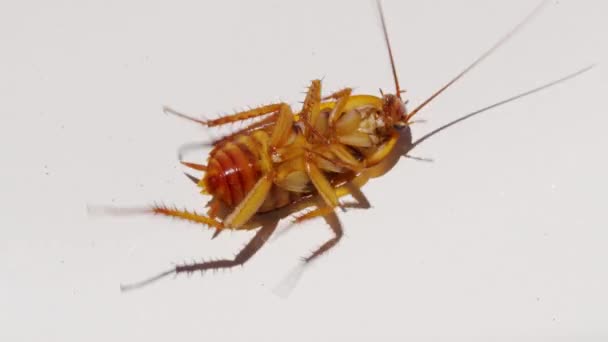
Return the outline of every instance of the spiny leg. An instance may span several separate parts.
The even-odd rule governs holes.
[[[358,173],[363,170],[364,166],[361,162],[356,159],[352,154],[344,145],[340,144],[329,144],[317,149],[308,149],[309,152],[315,154],[319,160],[321,159],[336,165],[345,169],[354,171]],[[327,155],[328,152],[331,155]],[[327,171],[333,171],[328,169]],[[323,169],[321,165],[319,166]]]
[[[191,273],[197,271],[204,271],[225,268],[229,268],[243,264],[253,256],[265,243],[275,230],[278,222],[274,222],[263,226],[257,231],[255,235],[239,253],[232,259],[227,259],[211,261],[187,265],[183,265],[175,267],[175,273],[184,273],[182,272]]]
[[[213,147],[220,145],[229,141],[236,136],[251,132],[258,129],[263,129],[272,125],[275,123],[278,113],[274,113],[258,121],[252,123],[246,126],[231,133],[216,139],[209,142],[201,142],[191,143],[185,144],[179,147],[178,152],[178,158],[180,161],[183,157],[184,153],[188,151],[188,150]]]
[[[351,182],[347,182],[347,183],[337,188],[336,192],[340,198],[350,194],[355,200],[355,202],[348,202],[343,204],[343,208],[367,209],[371,208],[371,204],[359,187]],[[314,209],[298,215],[294,215],[293,224],[297,224],[319,217],[323,217],[334,212],[334,209],[326,205],[319,205]]]
[[[217,205],[217,201],[212,201],[212,205],[209,210],[208,215],[201,215],[194,212],[190,212],[186,210],[182,210],[172,209],[165,207],[160,207],[156,206],[152,208],[152,212],[156,214],[160,214],[193,222],[198,223],[202,223],[207,225],[211,228],[216,230],[215,231],[212,236],[212,239],[214,239],[218,236],[221,231],[226,228],[225,222],[222,222],[217,219],[216,213],[218,208]]]
[[[273,182],[272,183],[273,173],[267,173],[259,179],[252,189],[247,194],[245,197],[224,220],[224,226],[232,228],[239,228],[249,220],[258,210],[264,202],[272,186]]]
[[[366,172],[362,172],[349,181],[336,187],[335,192],[338,198],[341,198],[349,195],[353,197],[355,201],[346,201],[341,204],[343,208],[368,209],[372,207],[366,197],[359,188],[365,185],[370,178]],[[328,206],[319,194],[315,196],[305,197],[293,203],[288,211],[287,215],[294,214],[292,224],[299,223],[304,220],[299,216],[311,216],[306,218],[306,220],[321,216],[323,216],[312,213],[318,210],[322,210],[321,214],[332,211],[329,209],[320,209]]]
[[[320,169],[316,165],[315,160],[316,154],[311,152],[306,152],[305,168],[306,172],[312,183],[322,199],[330,208],[334,208],[340,206],[339,197],[342,197],[351,193],[352,189],[348,187],[353,186],[359,188],[365,184],[369,178],[365,170],[361,172],[353,179],[349,183],[351,184],[344,185],[334,188]],[[390,139],[396,138],[394,142],[388,143],[385,146],[383,145],[381,158],[377,161],[379,161],[394,148],[398,138],[398,133]]]
[[[348,182],[342,186],[347,189],[348,193],[356,200],[355,205],[351,204],[346,207],[362,209],[367,209],[371,208],[371,204],[365,195],[362,191],[359,186],[356,185],[351,182]],[[339,196],[343,196],[342,194],[338,193]]]
[[[338,197],[335,190],[323,173],[316,165],[314,161],[314,154],[309,152],[306,155],[306,160],[305,165],[307,174],[315,188],[323,200],[330,208],[334,208],[339,206],[339,202]]]
[[[333,208],[323,204],[322,206],[318,207],[313,210],[298,216],[296,216],[293,222],[295,224],[301,223],[305,221],[320,217],[324,217],[329,226],[334,234],[334,236],[319,247],[310,255],[307,257],[303,258],[304,263],[308,263],[322,254],[326,252],[335,246],[343,236],[343,231],[339,220]]]
[[[274,124],[277,118],[277,114],[275,113],[263,119],[253,123],[245,127],[227,135],[220,138],[214,141],[209,145],[216,146],[226,142],[238,135],[251,132],[251,131],[264,128]]]
[[[335,212],[330,212],[330,213],[323,215],[334,234],[334,236],[328,240],[317,249],[309,256],[304,258],[304,262],[309,263],[316,258],[325,253],[335,246],[339,242],[343,235],[343,230],[340,221]]]
[[[126,285],[121,285],[121,291],[126,291],[140,288],[158,280],[173,274],[186,273],[190,273],[198,271],[204,272],[204,271],[221,269],[226,268],[231,268],[237,266],[242,265],[252,257],[265,243],[275,230],[278,222],[271,222],[271,223],[264,225],[258,230],[254,236],[240,252],[232,259],[225,259],[185,265],[176,266],[175,268],[164,272],[158,275],[143,281],[137,283]]]
[[[90,210],[94,209],[99,210],[105,214],[116,215],[120,216],[123,215],[152,214],[162,215],[201,224],[201,223],[215,229],[224,229],[224,224],[220,221],[211,217],[199,214],[193,211],[183,210],[172,208],[162,205],[154,205],[148,208],[120,208],[112,207],[90,208]]]
[[[323,205],[307,213],[296,218],[295,224],[318,217],[324,217],[335,235],[333,237],[321,245],[308,256],[301,259],[303,262],[297,267],[290,272],[290,274],[273,290],[276,294],[282,297],[287,297],[299,281],[303,274],[307,266],[312,261],[328,251],[338,244],[343,235],[343,231],[339,220],[333,209]]]
[[[302,106],[301,113],[302,117],[311,123],[315,122],[320,112],[321,94],[321,80],[316,79],[312,80],[307,92],[306,91],[306,96]]]
[[[212,127],[234,122],[245,120],[276,112],[280,109],[283,104],[280,103],[257,107],[249,110],[238,112],[234,114],[225,116],[211,120],[206,120],[198,119],[186,114],[177,111],[165,106],[163,110],[165,113],[174,115],[204,125],[208,127]]]
[[[294,215],[290,224],[285,227],[278,235],[284,234],[287,230],[289,228],[297,224],[319,217],[325,216],[332,213],[336,209],[327,206],[324,202],[320,202],[318,197],[316,198],[310,198],[303,201],[295,203],[293,212],[303,211],[305,212]],[[346,202],[342,203],[342,208],[367,209],[371,208],[369,201],[360,189],[370,178],[363,172],[350,181],[335,188],[338,198],[350,195],[356,200],[353,202]],[[315,209],[310,210],[311,206]]]
[[[283,146],[286,142],[292,133],[294,118],[291,108],[287,104],[283,104],[280,108],[272,134],[270,140],[270,148],[277,148]]]
[[[329,123],[330,127],[334,127],[336,122],[340,117],[350,97],[352,90],[351,88],[345,88],[341,90],[331,94],[323,99],[335,99],[336,103],[329,116]]]
[[[146,208],[131,208],[109,207],[89,207],[89,212],[93,213],[96,211],[106,214],[121,216],[127,215],[150,214],[154,214],[166,216],[191,222],[205,225],[215,230],[213,237],[214,239],[222,230],[226,228],[225,223],[217,219],[217,210],[219,209],[217,200],[213,200],[208,215],[201,215],[194,211],[189,211],[185,209],[181,210],[176,208],[171,208],[164,205],[156,205]],[[186,173],[186,175],[194,182],[199,182],[196,178]]]
[[[339,241],[342,235],[342,230],[336,217],[328,217],[328,223],[333,224],[332,230],[336,236],[325,243],[308,257],[303,260],[304,262],[290,272],[291,273],[274,289],[274,293],[282,297],[287,297],[295,287],[301,278],[307,266],[310,262],[336,245]],[[351,194],[359,202],[355,205],[359,208],[370,208],[369,202],[358,188],[364,185],[370,177],[363,172],[347,183],[336,188],[339,197]],[[332,213],[324,206],[307,213],[303,219],[311,219],[315,217],[323,216]],[[311,205],[310,200],[305,203],[299,203],[306,205],[305,208]],[[337,235],[335,231],[338,231]]]
[[[303,223],[304,222],[318,217],[322,217],[330,214],[334,212],[334,208],[329,207],[325,205],[323,205],[312,210],[296,216],[294,217],[293,222],[295,224]]]
[[[307,92],[300,114],[302,122],[306,125],[307,129],[305,133],[306,138],[310,138],[312,134],[320,135],[316,130],[316,123],[318,119],[320,114],[321,94],[321,80],[313,80]]]
[[[320,141],[325,144],[329,144],[330,143],[330,139],[321,134],[318,129],[313,126],[308,120],[305,119],[301,121],[303,123],[306,128],[305,134],[309,139],[311,135],[311,134],[315,136]]]
[[[218,220],[214,218],[207,216],[199,214],[193,211],[175,209],[164,206],[154,206],[149,210],[153,213],[185,220],[188,221],[198,223],[202,223],[209,226],[213,228],[220,229],[224,228],[224,224]]]
[[[339,219],[333,209],[327,206],[322,206],[303,215],[295,218],[297,223],[323,216],[335,235],[322,245],[309,256],[303,259],[307,263],[308,263],[322,254],[323,254],[335,246],[339,242],[343,235],[343,230]],[[347,182],[347,183],[337,188],[336,191],[337,196],[342,197],[348,194],[352,195],[356,202],[357,203],[345,205],[347,207],[366,209],[371,207],[368,200],[357,184],[353,182]]]
[[[322,97],[322,100],[329,100],[331,99],[338,100],[344,97],[349,97],[352,92],[352,88],[349,88],[347,87],[332,93],[324,97]]]
[[[315,218],[322,217],[326,216],[334,212],[335,209],[324,205],[299,215],[296,215],[293,220],[293,224],[298,224]],[[371,207],[367,199],[365,198],[362,200],[356,198],[356,202],[348,202],[343,204],[343,208],[368,209]]]
[[[310,150],[305,150],[314,155],[312,159],[312,163],[318,165],[318,168],[326,172],[344,172],[345,170],[358,171],[362,168],[357,168],[351,164],[347,163],[333,155],[329,156],[318,151]]]

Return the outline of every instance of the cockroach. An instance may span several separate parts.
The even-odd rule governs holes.
[[[260,249],[275,230],[277,224],[261,225],[255,220],[264,214],[287,208],[296,211],[308,207],[306,212],[295,216],[294,222],[298,223],[318,217],[334,215],[337,208],[344,209],[348,206],[339,199],[345,196],[363,197],[360,188],[369,178],[367,171],[385,161],[398,144],[400,136],[407,134],[417,114],[438,96],[501,46],[535,16],[547,1],[542,2],[530,14],[489,49],[462,71],[412,110],[407,111],[398,78],[382,6],[379,0],[377,4],[395,87],[394,94],[366,95],[355,95],[350,87],[322,96],[320,79],[311,82],[300,110],[295,112],[287,103],[270,104],[211,120],[198,119],[166,107],[165,111],[209,128],[256,118],[259,119],[238,131],[213,142],[206,164],[181,161],[186,167],[205,173],[202,178],[190,177],[211,198],[206,214],[159,205],[141,209],[111,208],[109,212],[118,214],[149,213],[167,216],[205,225],[215,230],[215,236],[224,229],[241,230],[258,229],[255,235],[233,259],[227,259],[180,265],[147,280],[121,288],[125,290],[140,287],[168,275],[229,268],[244,264]],[[340,225],[330,225],[335,235],[303,260],[309,263],[335,246],[344,234]]]

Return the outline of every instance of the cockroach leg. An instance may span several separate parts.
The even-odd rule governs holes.
[[[376,165],[387,157],[396,145],[399,139],[399,132],[393,131],[389,139],[384,143],[370,156],[366,160],[366,166],[369,167]]]
[[[306,162],[306,172],[312,183],[324,201],[330,208],[334,208],[339,206],[339,202],[338,197],[335,190],[321,170],[317,167],[314,161],[314,155],[311,153],[307,153]]]
[[[334,208],[329,207],[324,205],[325,206],[318,207],[312,210],[296,216],[294,217],[293,222],[294,224],[298,224],[303,222],[309,220],[319,217],[325,216],[330,214],[334,212]]]
[[[211,143],[212,146],[217,146],[230,140],[235,137],[252,131],[257,129],[261,129],[275,124],[278,114],[275,113],[263,119],[258,121],[251,124],[228,135],[222,137],[216,140]]]
[[[274,148],[280,147],[284,145],[292,133],[292,129],[294,120],[294,116],[289,105],[283,104],[280,109],[270,140],[270,146]]]
[[[370,202],[366,197],[357,184],[364,184],[368,178],[360,175],[353,180],[337,187],[336,192],[339,198],[349,195],[353,197],[355,201],[350,201],[341,203],[341,207],[345,209],[367,209],[371,208]],[[284,229],[277,233],[277,237],[284,234],[290,228],[297,224],[299,224],[312,219],[326,216],[332,213],[335,210],[321,202],[314,209],[307,211],[303,208],[304,212],[294,215],[290,223]],[[315,205],[311,203],[306,208]]]
[[[330,144],[330,140],[326,137],[324,136],[314,127],[312,125],[308,120],[305,119],[301,121],[305,126],[307,130],[307,132],[311,133],[315,136],[321,141],[326,144]]]
[[[150,207],[138,208],[102,207],[89,207],[88,209],[90,213],[101,213],[106,215],[125,216],[144,214],[157,214],[184,220],[205,225],[217,229],[224,229],[224,224],[216,218],[199,214],[193,211],[183,210],[172,208],[162,205],[154,205]]]
[[[352,90],[351,88],[345,88],[341,90],[331,94],[325,98],[328,99],[335,99],[336,103],[329,116],[329,123],[330,127],[334,127],[335,123],[340,117],[350,97]]]
[[[332,99],[337,100],[344,97],[349,97],[352,91],[352,88],[345,88],[340,90],[339,90],[328,95],[322,98],[323,101]]]
[[[272,222],[261,227],[254,236],[238,254],[232,259],[228,259],[204,262],[194,264],[177,266],[175,269],[175,273],[189,273],[199,271],[204,271],[218,269],[235,267],[243,264],[253,256],[265,243],[275,230],[278,222]]]
[[[193,211],[175,209],[164,206],[154,206],[148,211],[153,213],[176,218],[196,223],[201,223],[206,225],[212,228],[218,229],[222,229],[226,226],[222,222],[212,217],[207,216],[199,214]]]
[[[339,242],[343,235],[343,231],[342,226],[336,214],[333,211],[323,216],[327,222],[334,234],[334,237],[331,238],[322,245],[311,254],[303,259],[305,263],[309,263],[316,258],[325,253],[335,246]]]
[[[313,80],[307,92],[300,114],[303,121],[307,127],[307,131],[305,133],[306,137],[309,138],[313,132],[320,114],[321,94],[321,80]]]
[[[343,230],[340,222],[333,208],[325,205],[296,217],[293,222],[295,224],[301,223],[305,221],[320,217],[324,217],[329,226],[335,235],[318,248],[310,255],[302,260],[307,263],[308,263],[322,254],[326,252],[337,244],[343,235]]]
[[[276,229],[278,221],[274,221],[262,226],[240,252],[232,259],[226,259],[190,264],[176,266],[174,269],[166,271],[158,275],[140,282],[127,285],[121,285],[121,291],[127,291],[143,287],[170,275],[182,273],[191,273],[199,271],[203,272],[206,271],[230,268],[242,265],[250,259],[261,248]]]
[[[347,182],[344,186],[348,191],[353,198],[355,199],[356,203],[346,205],[344,206],[348,208],[367,209],[371,208],[371,204],[365,195],[360,188],[351,182]]]
[[[326,167],[318,162],[321,161],[325,161],[344,169],[344,170],[361,171],[362,167],[359,165],[354,165],[346,162],[337,158],[332,157],[328,157],[322,154],[317,151],[308,151],[312,154],[314,154],[313,160],[323,171],[327,171],[332,172],[334,167]]]
[[[146,279],[146,280],[135,283],[124,285],[121,284],[120,287],[121,292],[125,292],[141,288],[145,286],[153,283],[168,276],[173,275],[176,273],[174,269],[173,269],[166,271],[159,274],[153,277]]]
[[[303,104],[302,109],[298,116],[300,120],[306,128],[304,134],[308,139],[313,135],[322,142],[326,144],[330,144],[330,140],[318,131],[317,123],[321,112],[320,110],[321,100],[321,85],[320,80],[313,80],[310,86]]]
[[[364,167],[362,163],[353,156],[350,152],[347,147],[341,144],[333,144],[327,147],[336,157],[343,166],[347,169],[352,170],[358,173],[363,170]]]
[[[245,197],[224,220],[224,226],[232,228],[239,228],[252,217],[253,217],[264,202],[272,186],[272,174],[267,174],[261,177]]]
[[[346,202],[341,205],[345,208],[364,209],[372,208],[370,202],[360,188],[351,181],[336,188],[336,192],[340,198],[349,195],[350,195],[356,200],[353,202]],[[322,203],[314,209],[304,213],[294,216],[292,223],[294,224],[298,224],[311,219],[328,215],[335,211],[334,209]]]
[[[283,104],[279,103],[257,107],[249,110],[238,112],[234,114],[221,117],[216,119],[208,120],[198,119],[186,114],[177,111],[169,107],[165,106],[163,110],[166,114],[170,114],[210,127],[220,126],[225,124],[249,119],[272,113],[277,112]]]

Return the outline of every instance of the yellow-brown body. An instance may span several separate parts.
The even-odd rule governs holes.
[[[341,111],[337,114],[334,125],[330,125],[330,117],[337,101],[318,102],[318,115],[315,119],[313,128],[302,121],[309,119],[309,115],[296,114],[284,145],[278,148],[270,148],[272,132],[275,128],[274,124],[265,125],[248,129],[220,140],[209,154],[205,175],[199,184],[203,187],[205,192],[211,195],[226,208],[235,208],[253,188],[263,174],[264,162],[269,160],[271,171],[274,175],[272,187],[257,212],[265,212],[284,207],[316,192],[311,179],[307,172],[306,161],[311,159],[314,164],[334,187],[351,179],[361,170],[377,162],[379,156],[370,159],[389,138],[393,128],[386,126],[383,109],[383,99],[367,95],[349,96]],[[217,211],[217,201],[213,202],[208,215],[213,217]],[[316,80],[311,87],[312,91],[321,84]]]

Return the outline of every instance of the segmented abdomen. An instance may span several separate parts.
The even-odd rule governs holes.
[[[261,162],[263,158],[262,153],[267,153],[265,150],[269,140],[269,136],[263,129],[253,132],[240,134],[221,144],[211,151],[207,166],[207,170],[203,180],[206,192],[219,199],[229,207],[236,207],[248,194],[263,174]],[[289,191],[279,186],[273,184],[265,200],[258,210],[260,212],[266,212],[289,205],[300,198],[302,194]]]
[[[205,189],[210,194],[220,199],[227,205],[231,207],[235,206],[242,201],[247,194],[253,187],[261,175],[260,168],[258,164],[261,146],[254,138],[246,134],[242,134],[216,147],[210,154],[204,180]]]

